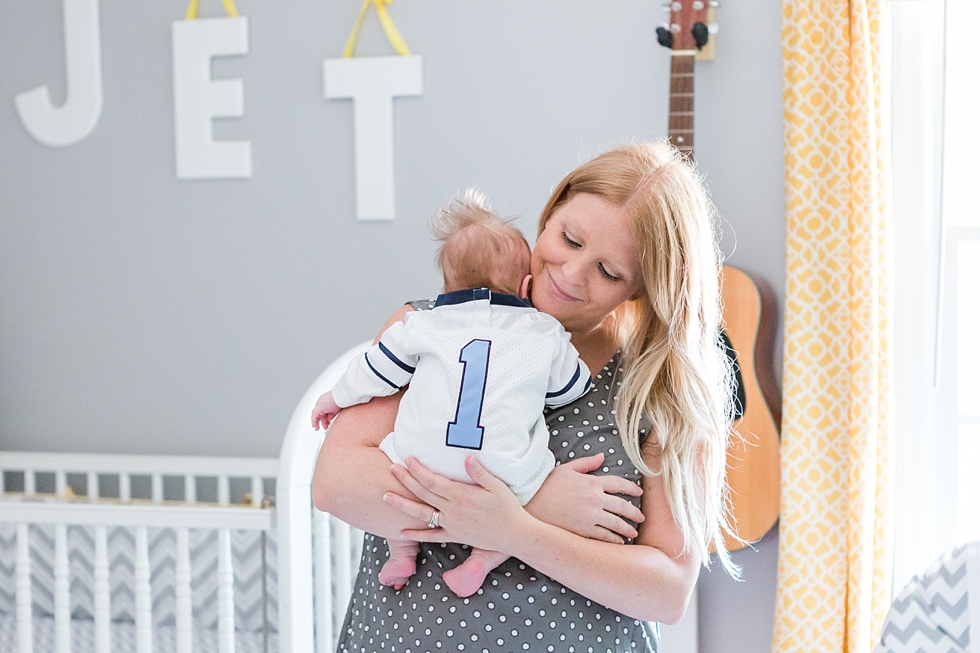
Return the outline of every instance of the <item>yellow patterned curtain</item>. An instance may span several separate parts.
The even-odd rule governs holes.
[[[892,385],[892,289],[888,179],[886,64],[887,0],[783,0],[784,109],[787,217],[787,277],[782,444],[782,488],[777,601],[773,645],[774,651],[868,653],[877,641],[890,598],[893,422]]]

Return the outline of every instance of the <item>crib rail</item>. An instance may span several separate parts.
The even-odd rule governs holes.
[[[151,486],[150,501],[161,504],[164,500],[164,477],[183,477],[183,502],[198,503],[198,478],[216,478],[216,504],[229,505],[232,479],[249,479],[252,506],[259,507],[266,496],[264,485],[266,479],[275,479],[279,469],[279,459],[270,458],[203,457],[19,452],[0,452],[0,495],[11,493],[5,484],[9,472],[23,473],[23,495],[36,496],[39,474],[54,474],[54,495],[62,498],[75,493],[69,491],[68,476],[73,474],[84,475],[86,488],[84,496],[93,501],[101,499],[99,488],[99,476],[113,477],[118,486],[118,497],[111,497],[127,503],[132,499],[132,477],[149,477]]]
[[[137,653],[152,653],[152,627],[149,552],[147,530],[151,527],[174,528],[177,534],[176,601],[176,641],[178,653],[191,653],[193,621],[191,606],[191,579],[188,529],[193,528],[217,529],[219,534],[218,569],[218,637],[220,653],[233,653],[235,648],[234,599],[230,529],[270,530],[274,526],[273,511],[242,507],[152,506],[97,504],[83,504],[23,499],[3,501],[2,506],[3,520],[17,524],[16,585],[16,610],[18,653],[33,653],[31,568],[29,538],[29,524],[54,524],[55,532],[54,570],[55,576],[55,649],[60,653],[70,652],[69,569],[66,528],[70,525],[94,526],[96,551],[94,575],[95,625],[95,652],[110,653],[110,601],[109,592],[108,527],[129,526],[135,529],[136,552],[134,573],[135,621]]]
[[[284,438],[280,456],[281,463],[277,483],[277,527],[279,535],[280,643],[282,651],[328,653],[336,643],[339,621],[350,595],[352,569],[357,569],[362,532],[312,509],[311,488],[314,466],[324,435],[312,429],[310,416],[317,398],[335,385],[353,358],[367,350],[371,343],[364,342],[348,350],[327,367],[305,393],[293,413]]]

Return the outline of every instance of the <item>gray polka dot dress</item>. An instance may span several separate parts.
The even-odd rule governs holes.
[[[400,592],[379,584],[378,574],[389,553],[383,538],[366,534],[359,570],[338,645],[337,652],[373,652],[422,653],[435,651],[546,652],[591,653],[627,651],[659,652],[659,636],[656,626],[623,615],[575,593],[513,557],[491,572],[477,594],[463,600],[455,596],[443,583],[441,573],[460,564],[470,554],[468,545],[420,543],[417,572]],[[550,446],[559,464],[600,452],[606,454],[603,466],[594,473],[621,475],[639,484],[640,474],[626,456],[615,424],[613,403],[620,360],[619,354],[594,378],[593,389],[573,404],[544,412],[551,432]]]

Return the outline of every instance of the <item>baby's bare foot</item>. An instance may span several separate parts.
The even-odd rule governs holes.
[[[416,556],[402,558],[391,557],[384,565],[379,573],[379,581],[382,585],[394,587],[396,590],[400,590],[407,584],[409,579],[416,571]]]
[[[488,574],[497,564],[491,564],[479,551],[475,551],[462,564],[443,573],[443,578],[447,586],[460,598],[465,598],[474,594],[480,589]]]

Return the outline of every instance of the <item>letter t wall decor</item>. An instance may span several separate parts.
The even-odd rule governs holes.
[[[411,55],[383,5],[394,0],[365,0],[354,27],[342,58],[324,60],[324,94],[327,99],[352,99],[354,104],[355,174],[356,215],[358,220],[393,220],[395,216],[393,144],[393,98],[401,96],[417,96],[422,94],[422,57]],[[354,47],[365,14],[371,4],[375,5],[387,38],[399,56],[353,58]]]

